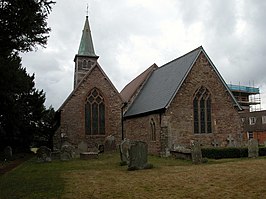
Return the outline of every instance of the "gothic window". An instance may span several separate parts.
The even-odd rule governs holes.
[[[193,102],[194,122],[194,132],[195,134],[206,133],[210,133],[212,132],[212,128],[211,109],[211,97],[210,93],[207,88],[206,88],[202,86],[195,92]]]
[[[152,141],[156,141],[156,128],[155,123],[153,117],[150,121],[151,132],[150,136],[150,140]]]
[[[104,135],[105,133],[105,106],[104,99],[100,93],[98,89],[94,88],[89,94],[86,100],[85,109],[85,124],[86,134],[89,135]]]

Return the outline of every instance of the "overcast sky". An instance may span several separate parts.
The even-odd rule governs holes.
[[[142,0],[80,0],[76,1],[70,0],[58,0],[51,13],[48,20],[48,26],[52,28],[46,49],[40,48],[35,52],[31,52],[23,55],[23,65],[30,74],[35,73],[36,88],[45,90],[47,108],[51,105],[57,110],[73,89],[74,65],[73,59],[77,53],[85,20],[87,3],[89,3],[89,20],[96,54],[101,57],[98,60],[101,66],[119,91],[128,83],[139,74],[154,63],[160,66],[202,45],[209,56],[227,83],[259,87],[261,92],[262,108],[266,109],[266,72],[265,68],[266,42],[266,1],[258,0]]]

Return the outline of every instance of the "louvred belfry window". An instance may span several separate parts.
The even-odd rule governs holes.
[[[105,108],[104,99],[102,95],[100,93],[98,89],[94,88],[89,94],[86,100],[85,109],[85,122],[86,134],[89,135],[104,135],[105,133]]]
[[[211,97],[210,93],[207,88],[206,88],[202,86],[195,92],[193,101],[194,119],[194,132],[195,134],[208,133],[212,133],[212,128],[211,109]]]

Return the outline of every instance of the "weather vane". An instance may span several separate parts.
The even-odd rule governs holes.
[[[87,3],[86,16],[88,16],[88,3]]]

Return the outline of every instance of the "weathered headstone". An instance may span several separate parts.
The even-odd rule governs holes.
[[[37,161],[40,162],[51,162],[51,149],[49,149],[49,148],[45,146],[41,146],[37,151],[36,153],[37,155]]]
[[[234,140],[234,139],[231,134],[229,134],[227,139],[228,143],[227,147],[235,147]]]
[[[110,135],[106,137],[104,143],[104,151],[107,152],[111,152],[116,150],[116,144],[115,137],[112,135]]]
[[[6,160],[11,160],[12,159],[12,155],[13,155],[11,146],[7,146],[6,148],[5,146],[4,152],[4,156]]]
[[[191,152],[192,162],[195,164],[200,164],[202,161],[202,155],[200,143],[198,141],[194,141],[191,145]]]
[[[121,161],[121,165],[127,165],[129,162],[129,152],[130,144],[130,140],[126,139],[124,140],[123,140],[119,146],[120,156]]]
[[[101,144],[99,146],[98,144],[98,149],[99,153],[104,153],[104,146],[105,145]]]
[[[217,139],[214,139],[212,143],[213,147],[219,147],[219,143]]]
[[[88,150],[88,145],[85,141],[81,141],[78,145],[78,150],[81,152],[87,152]]]
[[[60,158],[61,160],[66,161],[71,159],[75,157],[75,148],[71,145],[64,145],[61,147],[61,151]]]
[[[251,139],[250,141],[249,139],[248,146],[248,157],[251,158],[257,158],[259,156],[259,152],[258,141],[255,139]]]
[[[134,170],[151,168],[152,166],[152,165],[147,163],[148,155],[148,146],[146,142],[140,141],[132,141],[130,142],[129,155],[129,159],[128,170]]]

